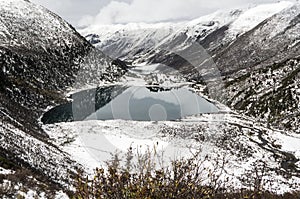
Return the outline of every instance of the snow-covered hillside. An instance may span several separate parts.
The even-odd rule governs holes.
[[[85,78],[91,77],[91,73],[84,75],[84,71],[88,66],[92,68],[102,80],[107,79],[111,81],[122,73],[123,69],[118,65],[122,62],[117,62],[99,52],[71,26],[57,15],[42,7],[25,0],[0,0],[0,127],[0,166],[13,171],[19,172],[28,173],[32,176],[32,181],[23,182],[24,189],[31,189],[35,186],[39,187],[35,191],[42,191],[44,186],[47,197],[54,198],[49,196],[59,190],[67,190],[79,165],[66,153],[62,152],[59,147],[51,143],[48,136],[43,130],[39,118],[47,107],[67,102],[64,94],[74,83],[80,73],[81,79],[85,75]],[[18,196],[17,188],[7,189],[7,194],[14,198]],[[9,174],[1,174],[1,179],[10,178]],[[0,188],[4,190],[6,186],[0,184]]]
[[[57,46],[58,48],[62,41],[54,41],[51,37],[66,37],[64,42],[68,45],[72,45],[72,40],[74,40],[75,30],[71,31],[72,28],[66,23],[62,23],[61,18],[42,7],[28,2],[23,0],[0,0],[0,9],[2,16],[0,24],[1,45],[16,45],[22,47],[30,47],[27,42],[32,40],[31,37],[35,35],[35,36],[39,36],[39,39],[33,41],[33,45],[43,46],[52,44]],[[22,28],[26,24],[30,30],[22,29]]]
[[[269,4],[259,5],[251,9],[251,8],[242,13],[230,26],[230,33],[234,36],[244,33],[252,29],[256,26],[262,22],[275,14],[280,12],[292,6],[293,4],[292,2],[286,1],[282,1],[277,3]]]

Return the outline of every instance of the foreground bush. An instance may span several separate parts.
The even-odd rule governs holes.
[[[96,168],[94,177],[90,180],[87,176],[85,179],[80,172],[76,184],[76,192],[73,199],[129,199],[162,199],[166,198],[171,199],[203,199],[207,198],[226,199],[241,199],[279,199],[283,198],[290,199],[300,199],[300,192],[280,195],[263,190],[260,185],[249,185],[249,189],[237,190],[230,188],[230,182],[226,181],[220,182],[219,179],[222,174],[222,170],[224,166],[224,161],[220,164],[215,164],[220,168],[213,170],[207,170],[201,166],[201,162],[195,163],[195,157],[184,161],[184,159],[172,162],[170,167],[166,168],[158,168],[149,152],[143,156],[139,156],[135,164],[132,161],[132,151],[128,152],[124,165],[116,154],[113,160],[107,163],[107,168]],[[260,179],[253,179],[253,182],[257,182]],[[204,173],[206,177],[204,178]]]

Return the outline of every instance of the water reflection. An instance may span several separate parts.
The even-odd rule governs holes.
[[[202,113],[213,113],[218,112],[218,108],[213,104],[190,90],[185,88],[172,88],[150,87],[132,87],[111,86],[107,87],[102,87],[83,91],[76,93],[71,96],[73,102],[58,106],[45,113],[41,121],[48,124],[51,123],[64,122],[68,121],[97,120],[110,120],[117,119],[143,121],[158,121],[175,120],[187,116]]]

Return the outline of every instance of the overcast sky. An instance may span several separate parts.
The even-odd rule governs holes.
[[[210,13],[219,9],[230,8],[235,8],[243,6],[247,6],[250,4],[257,4],[274,2],[278,2],[278,0],[31,0],[32,2],[40,4],[58,14],[76,27],[80,26],[84,26],[95,23],[100,24],[122,23],[135,22],[148,22],[171,21],[195,18]]]

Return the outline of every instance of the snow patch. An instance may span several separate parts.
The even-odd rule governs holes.
[[[13,174],[14,172],[14,171],[7,169],[1,168],[0,166],[0,174],[5,175]]]
[[[230,32],[232,35],[236,35],[247,32],[255,27],[266,19],[281,11],[294,5],[292,2],[286,1],[281,1],[283,2],[272,3],[274,4],[269,4],[259,5],[246,11],[239,16],[238,19],[233,22],[230,27]]]

